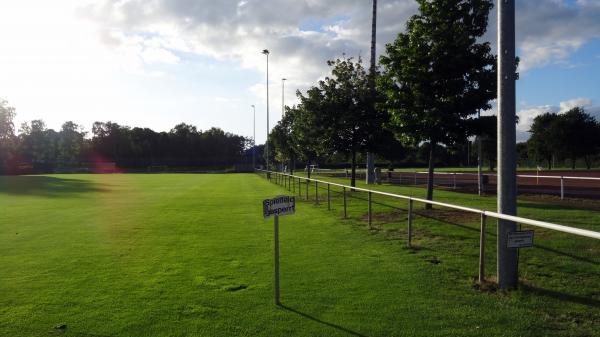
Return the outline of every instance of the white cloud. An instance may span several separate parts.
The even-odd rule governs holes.
[[[530,137],[528,132],[535,118],[536,117],[545,113],[564,113],[575,107],[582,107],[588,113],[600,121],[600,106],[595,106],[593,100],[581,97],[580,98],[576,98],[565,101],[559,102],[558,106],[552,105],[547,105],[524,107],[516,113],[519,117],[519,122],[517,125],[517,141],[525,141]]]
[[[371,0],[221,0],[63,0],[56,2],[41,0],[3,0],[0,4],[0,39],[6,47],[0,54],[0,95],[7,96],[21,113],[23,107],[32,111],[43,106],[28,104],[34,100],[57,106],[68,100],[72,110],[89,109],[89,113],[107,114],[100,104],[89,102],[110,102],[127,107],[123,102],[132,98],[115,85],[123,76],[168,77],[170,66],[186,64],[188,57],[201,56],[218,61],[208,61],[205,70],[221,63],[262,75],[257,83],[245,85],[247,92],[255,95],[249,105],[265,99],[266,85],[263,77],[266,61],[260,50],[270,48],[270,110],[279,112],[281,103],[281,77],[287,77],[285,97],[287,103],[294,103],[296,89],[304,90],[327,73],[326,61],[341,55],[362,56],[368,63],[371,25]],[[575,3],[558,0],[517,0],[517,42],[522,60],[520,72],[537,67],[568,62],[571,54],[592,39],[600,37],[600,0],[579,0]],[[418,10],[415,0],[386,0],[379,3],[377,44],[378,54],[404,29],[406,20]],[[551,106],[534,107],[524,106],[521,131],[536,113]],[[490,15],[490,27],[485,37],[494,43],[496,36],[495,8]],[[306,28],[306,22],[318,22],[321,27]],[[151,97],[166,103],[173,97]],[[221,93],[222,97],[229,97],[230,93]],[[230,79],[223,79],[225,87]]]
[[[592,106],[592,100],[588,98],[576,98],[566,101],[560,102],[559,107],[559,113],[563,113],[568,111],[576,107],[591,108]]]

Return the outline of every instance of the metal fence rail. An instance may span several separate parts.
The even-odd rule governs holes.
[[[502,219],[532,226],[585,237],[600,240],[600,232],[557,224],[515,216],[463,206],[435,201],[409,196],[345,185],[337,183],[278,172],[256,169],[256,172],[260,172],[265,174],[267,179],[272,180],[296,194],[296,189],[300,197],[304,196],[305,200],[309,200],[310,190],[310,185],[314,184],[315,203],[319,204],[319,185],[326,186],[327,194],[326,202],[329,210],[331,207],[331,203],[330,199],[332,186],[342,188],[344,218],[347,218],[347,190],[364,192],[368,194],[368,212],[367,216],[369,228],[371,228],[373,195],[379,195],[399,199],[403,199],[408,201],[407,234],[407,244],[410,248],[412,236],[413,206],[413,202],[419,202],[425,204],[429,204],[462,211],[480,215],[481,222],[480,233],[479,281],[483,281],[485,273],[484,262],[487,218]]]
[[[561,199],[564,199],[567,189],[566,182],[570,181],[577,182],[589,182],[600,183],[600,177],[587,177],[563,175],[520,174],[515,177],[525,179],[527,178],[536,179],[536,186],[539,182],[539,179],[547,179],[559,181],[559,184],[550,186],[556,188]],[[424,171],[399,171],[395,172],[389,171],[387,174],[382,172],[380,178],[389,182],[394,182],[399,184],[416,185],[423,181],[423,178],[427,179],[428,172]],[[477,185],[477,178],[471,180],[459,179],[462,177],[477,177],[478,173],[464,172],[434,172],[434,184],[437,176],[441,178],[437,182],[441,185],[450,186],[455,190],[459,184],[470,184]],[[497,174],[491,173],[482,173],[482,179],[486,180],[490,177],[497,177]],[[519,185],[532,187],[530,184],[525,184],[517,182]],[[570,186],[570,188],[580,188],[583,186]],[[323,172],[324,175],[332,174],[328,172]],[[439,181],[444,181],[440,184]]]

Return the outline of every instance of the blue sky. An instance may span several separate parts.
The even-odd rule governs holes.
[[[61,1],[29,0],[3,0],[0,4],[0,39],[3,47],[0,56],[0,96],[17,109],[17,123],[43,118],[49,127],[58,128],[65,121],[72,120],[90,131],[93,121],[113,121],[124,125],[148,127],[166,132],[179,122],[191,123],[204,130],[214,126],[245,136],[252,136],[252,103],[257,107],[257,143],[264,141],[266,133],[266,109],[265,56],[259,52],[265,48],[270,49],[270,106],[272,127],[281,116],[281,78],[286,77],[285,103],[295,104],[295,91],[306,89],[327,73],[326,60],[345,54],[351,56],[369,56],[371,0],[222,0],[65,0]],[[600,0],[517,0],[517,46],[522,60],[521,77],[517,85],[519,123],[518,139],[525,140],[531,119],[545,111],[562,112],[579,104],[600,118]],[[378,53],[403,29],[407,18],[417,11],[415,0],[379,0],[378,35]],[[490,27],[485,37],[495,46],[495,9],[490,15]]]

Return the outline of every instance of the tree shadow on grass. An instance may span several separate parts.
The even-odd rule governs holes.
[[[85,180],[57,177],[44,176],[0,176],[0,194],[19,195],[29,195],[49,197],[65,197],[77,194],[96,192],[105,192],[109,190],[100,184],[91,181]]]
[[[434,214],[423,211],[415,211],[415,214],[422,217],[465,229],[471,231],[479,233],[481,229],[477,227],[473,227],[458,222],[449,220],[443,216],[439,216],[439,214]],[[578,261],[587,263],[598,266],[599,262],[589,258],[577,255],[554,248],[543,245],[536,243],[534,247],[548,252],[567,257],[571,258]],[[490,230],[489,226],[485,234],[490,237],[496,237],[497,235]]]
[[[313,321],[330,327],[344,332],[354,336],[361,337],[368,337],[365,335],[360,333],[341,326],[333,323],[327,322],[315,317],[308,314],[289,307],[282,304],[281,307],[282,308],[305,318]]]
[[[600,308],[600,301],[592,298],[573,295],[557,291],[546,289],[539,288],[527,285],[520,286],[527,292],[534,294],[534,295],[547,297],[562,301],[570,302],[584,305],[595,308]]]

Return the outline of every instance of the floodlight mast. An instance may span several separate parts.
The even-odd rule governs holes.
[[[285,91],[285,81],[287,80],[286,78],[282,78],[282,112],[281,119],[282,117],[282,120],[285,115],[285,103],[284,99]]]
[[[369,86],[371,98],[372,100],[370,104],[374,104],[371,108],[373,113],[375,109],[374,103],[375,93],[375,82],[376,60],[376,36],[377,0],[372,0],[372,14],[371,47],[370,72],[369,75]],[[375,159],[373,151],[367,151],[366,176],[366,184],[374,184],[375,182],[374,172],[375,168]]]
[[[498,155],[498,191],[497,208],[499,214],[516,215],[516,99],[515,27],[515,0],[499,0],[498,5],[498,75],[497,79],[498,95],[498,141],[497,145]],[[497,240],[497,264],[498,286],[502,289],[508,289],[515,288],[518,284],[518,249],[507,247],[508,233],[516,231],[516,222],[498,219]]]
[[[268,144],[269,128],[269,54],[270,54],[269,50],[265,49],[262,52],[262,54],[266,55],[266,86],[267,98],[266,102],[267,124],[267,128],[266,133],[267,137],[265,143],[265,151],[266,159],[265,157],[266,165],[266,170],[269,171],[269,148]]]
[[[255,160],[256,154],[256,134],[255,136],[256,130],[256,112],[255,105],[251,105],[251,106],[253,109],[253,140],[252,144],[253,148],[252,159],[253,171],[256,167],[256,158]]]

